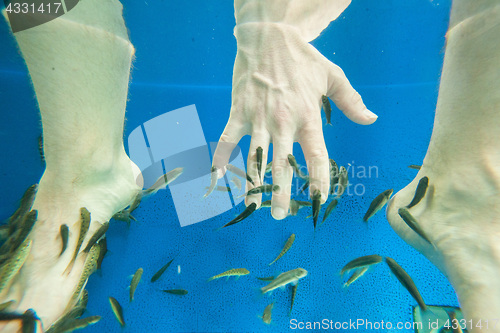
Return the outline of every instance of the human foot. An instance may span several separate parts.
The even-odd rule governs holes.
[[[0,302],[11,300],[16,302],[7,310],[21,313],[30,308],[34,309],[46,329],[74,305],[73,295],[81,276],[86,257],[81,252],[97,229],[115,213],[130,205],[141,189],[136,183],[138,169],[123,152],[111,169],[93,170],[84,177],[55,177],[46,171],[40,182],[33,207],[38,213],[38,219],[29,237],[34,242],[29,256],[9,290],[0,295]],[[86,207],[91,214],[91,224],[74,265],[68,275],[65,271],[74,254],[80,230],[80,207]],[[66,251],[59,257],[62,245],[60,230],[61,224],[67,224],[69,228],[69,239]],[[1,332],[16,332],[20,322],[0,325]]]
[[[447,276],[454,287],[467,320],[473,319],[467,325],[470,332],[500,332],[500,324],[493,327],[500,314],[500,239],[500,197],[497,192],[500,187],[500,174],[494,171],[495,165],[486,159],[482,161],[471,161],[467,164],[441,166],[439,162],[427,158],[416,178],[410,184],[395,195],[390,202],[387,209],[387,217],[390,224],[399,236],[423,254]],[[398,209],[407,206],[413,199],[418,182],[424,176],[429,177],[429,186],[423,200],[409,210],[432,243],[432,246],[405,224],[398,214]],[[483,330],[475,328],[482,323]],[[485,328],[489,321],[489,329]]]

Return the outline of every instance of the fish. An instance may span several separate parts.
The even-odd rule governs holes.
[[[296,295],[297,289],[299,284],[298,282],[294,285],[292,285],[291,294],[292,292],[291,299],[291,304],[289,312],[289,316],[291,315],[291,311],[292,311]]]
[[[409,165],[408,168],[419,170],[421,169],[421,166],[412,164],[413,165]]]
[[[29,309],[24,312],[22,320],[22,333],[35,333],[36,329],[36,323],[39,319],[36,314],[34,310],[30,309]]]
[[[279,259],[290,249],[293,244],[295,240],[295,234],[292,234],[288,239],[285,244],[281,252],[272,262],[268,264],[269,266],[276,262]]]
[[[97,260],[96,269],[101,269],[102,262],[104,258],[107,253],[107,241],[105,237],[101,239],[97,244],[99,246],[100,250],[99,255]]]
[[[245,210],[232,220],[221,227],[220,227],[216,230],[219,230],[226,227],[240,222],[252,214],[256,209],[256,203],[252,203],[247,207],[246,206]]]
[[[109,296],[109,302],[112,310],[115,316],[115,317],[122,327],[123,327],[126,325],[123,313],[123,310],[121,306],[117,300],[113,297]]]
[[[143,191],[142,195],[145,196],[153,195],[154,194],[160,190],[165,188],[176,179],[183,173],[183,167],[179,167],[174,169],[159,177],[153,185],[147,189]]]
[[[370,204],[370,205],[363,218],[363,221],[366,222],[385,206],[385,205],[389,200],[393,192],[393,189],[388,189],[379,194]]]
[[[366,273],[369,268],[370,267],[360,267],[362,268],[358,268],[344,284],[343,287],[347,288],[348,287],[353,283],[356,281]]]
[[[417,221],[406,208],[398,208],[398,213],[405,223],[414,231],[421,237],[430,244],[432,245],[432,243],[428,237],[423,230],[419,226]]]
[[[188,294],[188,291],[183,289],[171,289],[169,290],[162,290],[163,292],[182,296]]]
[[[84,289],[81,296],[76,305],[76,307],[81,307],[86,308],[88,301],[89,294],[87,290],[85,289]]]
[[[288,160],[290,165],[293,169],[295,173],[299,178],[306,179],[308,178],[306,174],[305,176],[301,171],[299,166],[296,161],[295,157],[291,154],[288,154]]]
[[[324,223],[327,218],[328,218],[331,213],[336,207],[338,203],[338,200],[334,199],[328,204],[328,205],[323,216],[323,219],[320,225]]]
[[[44,149],[43,138],[43,134],[40,134],[38,137],[38,149],[40,158],[42,163],[45,163]]]
[[[325,114],[326,120],[327,121],[326,125],[332,125],[331,120],[331,111],[332,113],[331,105],[327,96],[325,95],[323,95],[321,99],[322,99],[323,110]]]
[[[312,205],[312,203],[308,201],[294,200],[299,206],[299,207],[303,208],[301,207],[311,207]]]
[[[64,253],[67,247],[69,234],[69,229],[67,225],[65,224],[64,224],[60,226],[60,234],[62,242],[62,247],[61,251],[59,255],[60,256]]]
[[[76,305],[75,307],[61,317],[49,327],[49,329],[44,333],[64,332],[68,331],[70,326],[75,319],[80,317],[85,311],[85,307],[80,306]]]
[[[299,279],[304,278],[309,273],[305,269],[301,268],[297,268],[284,273],[279,275],[265,287],[261,288],[261,293],[264,294],[268,292],[272,291],[277,288],[286,286],[286,285],[291,283],[292,285],[298,283]]]
[[[171,264],[175,258],[172,259],[158,271],[152,276],[151,281],[152,282],[153,282],[157,281]]]
[[[270,162],[266,165],[265,174],[271,173],[272,171],[272,166],[273,162],[272,161]]]
[[[267,193],[279,191],[280,189],[279,185],[265,184],[267,185],[262,185],[251,189],[246,193],[239,196],[237,197],[240,198],[246,196],[263,193]]]
[[[269,276],[271,277],[258,277],[256,278],[262,281],[272,281],[275,277],[273,276]]]
[[[256,148],[256,153],[257,169],[259,178],[262,184],[262,177],[261,172],[262,168],[263,156],[263,148],[259,146],[259,147]]]
[[[82,252],[87,253],[90,251],[91,247],[95,245],[105,234],[107,231],[109,227],[109,222],[106,222],[101,225],[101,226],[90,239],[87,245]]]
[[[211,171],[211,183],[203,197],[204,198],[208,197],[213,191],[215,189],[218,179],[218,168],[214,166],[212,166]]]
[[[26,260],[31,250],[33,241],[29,239],[27,239],[18,247],[9,259],[1,266],[0,271],[0,295],[4,289],[9,286],[11,281],[21,268]]]
[[[313,218],[314,228],[316,228],[317,221],[321,207],[321,193],[319,190],[315,190],[312,197],[312,212]]]
[[[240,190],[241,192],[242,187],[242,183],[241,183],[240,179],[235,176],[232,176],[231,178],[231,182],[233,182],[233,183],[239,192]]]
[[[408,291],[411,295],[417,302],[420,307],[423,311],[427,311],[427,307],[415,284],[411,278],[405,270],[393,259],[389,257],[385,257],[385,261],[389,268],[399,281]]]
[[[9,235],[11,235],[18,226],[18,223],[22,222],[25,215],[29,213],[34,201],[38,185],[34,184],[29,187],[24,193],[20,201],[20,204],[18,208],[11,217],[6,221],[9,226]]]
[[[274,304],[274,302],[266,306],[266,307],[261,318],[262,319],[264,323],[269,325],[271,322],[272,321],[271,314]]]
[[[262,202],[260,207],[266,207],[264,208],[268,207],[267,208],[271,207],[272,202],[270,201],[272,200],[267,200]]]
[[[337,164],[333,159],[329,159],[330,165],[331,166],[330,171],[330,188],[329,195],[333,195],[335,190],[335,187],[339,180],[339,169]]]
[[[80,298],[90,275],[96,270],[97,266],[97,261],[99,257],[100,251],[100,246],[93,246],[86,256],[82,272],[79,279],[78,283],[73,292],[70,300],[64,312],[69,312],[78,301]]]
[[[342,268],[340,273],[342,277],[346,272],[347,272],[353,269],[362,267],[369,266],[382,262],[383,258],[379,255],[375,254],[376,255],[371,255],[359,257],[349,262]]]
[[[247,173],[235,166],[230,164],[227,164],[226,167],[227,170],[242,178],[244,178],[248,181],[253,185],[255,186],[255,185],[252,179]]]
[[[231,192],[231,187],[229,186],[217,186],[213,189],[220,192]]]
[[[10,253],[14,252],[24,243],[36,222],[37,218],[37,210],[32,210],[26,215],[21,223],[20,227],[8,240],[1,248],[3,250],[5,245]]]
[[[301,187],[299,191],[299,194],[304,192],[309,187],[310,183],[309,176]]]
[[[13,300],[11,300],[0,304],[0,312],[2,312],[6,310],[8,308],[16,302]]]
[[[130,224],[132,220],[137,222],[136,218],[130,214],[138,207],[141,202],[142,198],[142,192],[139,192],[132,203],[128,208],[118,212],[113,215],[112,218],[118,221],[121,221],[126,222],[128,227],[130,227]]]
[[[337,193],[336,197],[337,199],[341,197],[347,188],[348,184],[348,176],[347,169],[343,166],[340,167],[338,182],[338,186]]]
[[[56,332],[71,332],[78,329],[82,329],[94,324],[95,324],[101,320],[101,316],[91,316],[83,318],[71,320],[60,327],[62,328]]]
[[[295,200],[291,199],[289,205],[290,215],[295,216],[297,215],[299,208],[300,208],[298,204]]]
[[[130,285],[130,302],[132,302],[133,301],[135,292],[138,285],[142,277],[143,272],[143,268],[138,268],[134,274]]]
[[[240,277],[238,276],[246,275],[250,273],[247,269],[243,268],[239,268],[235,269],[231,269],[220,274],[214,276],[208,279],[207,282],[224,277],[236,276]]]
[[[81,214],[80,223],[80,231],[79,236],[75,250],[71,261],[66,270],[69,273],[72,269],[75,261],[77,257],[82,244],[85,237],[88,231],[90,225],[91,215],[90,217],[90,212],[84,207],[83,206],[80,210],[80,216]]]
[[[428,187],[428,184],[429,180],[427,176],[424,176],[424,177],[420,179],[418,184],[413,198],[411,202],[407,207],[409,209],[418,204],[425,195]]]

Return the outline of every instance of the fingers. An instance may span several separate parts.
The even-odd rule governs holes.
[[[212,166],[217,167],[218,169],[218,178],[223,177],[225,172],[225,167],[228,163],[232,152],[242,137],[247,134],[245,131],[245,129],[240,120],[236,120],[232,117],[230,117],[226,126],[220,138],[216,149],[213,156]]]
[[[363,102],[361,97],[357,91],[352,87],[344,73],[340,67],[328,61],[328,89],[327,94],[341,111],[351,120],[357,124],[366,125],[372,124],[379,117],[367,109]]]
[[[250,145],[248,157],[247,162],[247,173],[253,181],[256,187],[263,185],[264,174],[267,163],[268,150],[270,142],[270,135],[266,130],[261,132],[256,132],[252,133],[252,139]],[[260,207],[261,203],[262,194],[255,194],[246,197],[245,203],[247,207],[252,203],[256,203],[257,207]],[[257,158],[257,150],[258,146],[262,148],[262,161],[258,163]],[[255,187],[251,183],[247,181],[246,187],[247,191]],[[261,167],[260,176],[258,171],[260,163]]]
[[[319,124],[312,124],[312,126],[304,128],[301,132],[299,138],[299,143],[303,151],[306,161],[309,175],[310,185],[310,194],[314,193],[318,189],[321,194],[321,204],[325,203],[328,197],[330,182],[330,166],[328,156],[328,154],[324,140],[321,124],[321,120],[319,118]]]
[[[290,165],[288,159],[288,154],[293,154],[293,138],[285,135],[273,136],[273,158],[272,173],[273,185],[278,185],[280,189],[272,194],[271,214],[275,219],[280,220],[287,216],[290,202],[291,190],[291,184],[293,173],[292,167]]]

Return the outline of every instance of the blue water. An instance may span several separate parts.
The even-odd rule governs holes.
[[[302,209],[297,216],[278,222],[271,218],[269,210],[261,209],[244,222],[216,233],[213,229],[226,223],[244,208],[243,204],[214,218],[186,227],[180,227],[169,190],[164,190],[142,204],[134,214],[138,221],[128,229],[124,223],[112,223],[107,235],[110,254],[104,260],[102,271],[93,275],[87,285],[90,296],[87,315],[102,315],[102,320],[86,332],[282,332],[290,330],[290,319],[305,322],[327,319],[340,322],[363,319],[373,322],[410,322],[412,306],[416,303],[382,264],[344,291],[338,272],[345,263],[358,256],[376,253],[393,257],[409,272],[428,304],[458,305],[452,288],[442,274],[420,254],[399,238],[390,227],[381,211],[365,226],[361,218],[372,199],[385,189],[394,188],[396,192],[410,182],[417,172],[406,165],[421,164],[431,135],[450,6],[450,1],[394,0],[355,0],[348,8],[313,44],[323,54],[342,68],[369,108],[380,116],[374,125],[365,127],[350,123],[337,109],[332,116],[333,127],[325,128],[325,138],[330,156],[340,165],[359,167],[377,166],[378,174],[368,178],[351,177],[352,184],[364,189],[364,194],[344,197],[329,221],[314,233],[308,210]],[[233,36],[234,16],[232,2],[215,5],[211,1],[188,1],[124,1],[124,15],[136,53],[129,94],[125,139],[131,131],[145,122],[168,111],[192,104],[196,105],[206,142],[217,141],[227,121],[230,106],[232,69],[237,44]],[[24,64],[5,24],[0,24],[0,185],[0,219],[4,220],[15,210],[18,200],[29,185],[38,182],[43,170],[38,154],[37,141],[41,128],[36,102]],[[257,297],[255,290],[264,285],[254,277],[274,275],[298,267],[306,268],[310,274],[300,282],[292,314],[289,318],[290,289],[275,291],[272,296]],[[222,279],[207,283],[207,278],[231,268],[246,267],[252,275],[226,281]],[[115,296],[124,307],[127,326],[122,330],[112,315],[107,296]],[[143,267],[144,275],[133,302],[128,302],[128,277],[139,267]],[[290,252],[270,268],[266,265],[276,256],[291,233],[298,235]],[[257,317],[274,300],[273,325],[267,326]],[[174,262],[161,279],[153,284],[148,281],[156,271],[174,256]],[[159,289],[184,288],[190,293],[183,297],[165,295]],[[249,137],[239,143],[245,157],[248,151]],[[294,152],[299,163],[304,163],[300,147],[296,144]],[[177,274],[177,265],[181,265],[181,275]]]

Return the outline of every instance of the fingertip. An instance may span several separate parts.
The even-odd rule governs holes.
[[[281,220],[285,218],[287,215],[285,211],[282,207],[274,207],[273,209],[272,207],[271,213],[272,217],[277,220]]]

